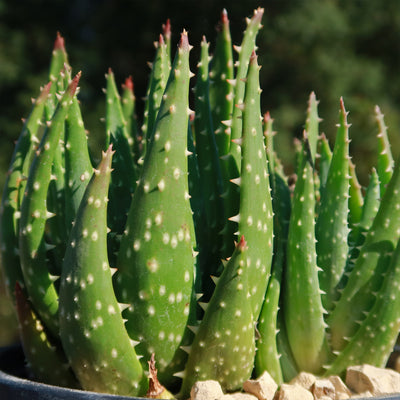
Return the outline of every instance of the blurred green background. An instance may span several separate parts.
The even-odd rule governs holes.
[[[75,72],[82,70],[80,97],[86,126],[90,132],[90,144],[94,154],[100,151],[104,137],[104,129],[99,119],[104,115],[104,96],[101,90],[105,83],[104,74],[111,66],[120,84],[129,75],[133,76],[138,104],[139,116],[143,106],[141,99],[145,94],[149,69],[146,62],[152,61],[154,53],[153,42],[157,40],[163,23],[170,17],[173,31],[173,43],[177,42],[179,34],[185,27],[189,33],[189,39],[194,48],[191,55],[192,71],[196,70],[200,41],[204,34],[211,43],[211,51],[215,43],[215,29],[224,6],[228,11],[234,44],[240,44],[246,17],[251,16],[255,7],[265,7],[264,26],[257,41],[259,58],[261,64],[262,112],[270,110],[277,132],[277,150],[289,170],[293,159],[292,137],[300,136],[303,130],[307,100],[310,92],[315,91],[320,103],[321,131],[326,133],[332,144],[335,133],[339,107],[339,97],[343,96],[351,124],[351,149],[361,183],[366,185],[369,172],[376,159],[376,126],[373,112],[375,104],[379,104],[385,116],[395,158],[399,154],[400,142],[399,130],[400,124],[400,4],[398,0],[266,0],[262,1],[182,0],[150,0],[146,1],[122,0],[0,0],[0,185],[2,186],[15,141],[22,127],[21,118],[27,116],[31,105],[30,98],[37,96],[40,86],[46,83],[50,56],[56,32],[60,31],[65,39],[70,62]],[[15,325],[9,304],[4,296],[0,294],[0,345],[15,340]]]

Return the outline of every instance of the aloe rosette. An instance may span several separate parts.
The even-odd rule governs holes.
[[[17,310],[28,367],[34,377],[45,382],[116,394],[156,396],[186,398],[196,380],[217,379],[226,392],[239,390],[246,379],[268,371],[280,385],[304,370],[322,375],[343,374],[349,365],[364,363],[384,366],[398,335],[400,316],[398,289],[400,282],[400,162],[394,163],[383,115],[379,108],[374,109],[378,127],[376,168],[372,168],[367,188],[361,188],[349,149],[351,134],[343,98],[340,102],[338,130],[332,148],[321,130],[317,96],[310,93],[303,139],[295,141],[296,177],[287,177],[274,141],[273,120],[268,112],[261,118],[259,72],[255,42],[264,9],[257,9],[247,23],[241,46],[233,53],[227,12],[223,10],[217,41],[212,53],[205,37],[201,43],[194,90],[193,110],[189,110],[191,81],[189,40],[185,30],[181,35],[174,62],[170,63],[171,27],[168,20],[158,41],[142,115],[137,115],[132,78],[125,79],[120,95],[115,76],[110,68],[106,77],[105,150],[95,171],[77,95],[80,73],[71,80],[71,69],[62,37],[57,35],[50,70],[50,83],[44,86],[25,122],[8,171],[0,211],[1,256],[8,288]]]

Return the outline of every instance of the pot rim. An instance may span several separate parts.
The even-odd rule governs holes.
[[[21,345],[17,344],[5,347],[0,347],[0,376],[0,393],[7,395],[6,399],[15,400],[147,400],[152,399],[99,393],[62,387],[55,386],[33,381],[13,375],[13,371],[3,371],[5,363],[4,358],[10,359],[13,355],[17,356],[12,358],[14,362],[17,357],[17,364],[22,351]],[[357,398],[357,400],[400,400],[400,394],[391,394],[377,397],[363,398]],[[19,365],[19,370],[22,370],[22,365]]]
[[[10,400],[144,400],[149,398],[144,398],[107,394],[56,386],[30,380],[27,378],[17,376],[23,373],[24,369],[23,364],[23,354],[21,345],[16,344],[5,347],[0,347],[0,393]],[[10,368],[6,368],[7,364],[12,364]]]

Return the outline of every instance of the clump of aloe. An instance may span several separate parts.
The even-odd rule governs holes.
[[[349,123],[344,101],[340,98],[338,127],[333,150],[319,128],[318,103],[314,93],[310,95],[303,138],[296,149],[296,183],[291,187],[274,146],[273,120],[268,113],[261,117],[258,59],[256,53],[256,41],[264,9],[257,9],[247,23],[241,46],[232,46],[227,12],[223,11],[213,51],[204,37],[200,45],[200,58],[194,75],[189,68],[190,47],[187,32],[182,32],[173,61],[169,21],[157,43],[142,118],[137,117],[132,78],[128,78],[119,90],[112,69],[106,75],[105,149],[98,161],[90,151],[77,95],[80,72],[73,77],[62,37],[57,35],[48,79],[32,107],[14,151],[3,194],[1,209],[1,257],[9,292],[14,301],[21,326],[21,338],[31,376],[42,382],[106,393],[164,398],[186,398],[197,380],[218,379],[225,391],[238,391],[245,380],[268,371],[279,384],[306,370],[320,375],[343,374],[349,365],[367,363],[384,367],[400,328],[400,245],[400,165],[393,163],[384,118],[378,107],[375,111],[379,129],[377,167],[372,170],[368,188],[360,187],[349,153]],[[189,89],[194,88],[194,104],[189,104]]]

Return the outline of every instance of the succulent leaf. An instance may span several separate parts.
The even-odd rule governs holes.
[[[273,246],[273,215],[267,161],[265,152],[263,131],[261,119],[260,106],[259,69],[255,52],[253,52],[250,59],[249,67],[246,81],[242,127],[241,152],[240,197],[238,232],[239,236],[244,236],[250,245],[247,254],[249,264],[248,271],[248,282],[254,320],[258,318],[270,275]]]
[[[310,95],[308,103],[307,116],[306,122],[305,129],[307,133],[308,137],[312,160],[314,164],[315,162],[319,132],[319,123],[321,120],[318,115],[318,105],[319,101],[316,100],[316,96],[313,91]]]
[[[360,221],[357,227],[360,230],[365,232],[369,230],[376,215],[378,211],[380,203],[380,186],[379,177],[376,170],[373,168],[370,177],[370,181],[365,193],[364,202],[361,216]]]
[[[230,128],[223,124],[222,121],[230,120],[234,104],[233,101],[233,88],[232,81],[234,77],[233,54],[228,15],[225,9],[221,12],[221,20],[218,26],[218,33],[214,53],[210,62],[210,68],[209,75],[211,84],[209,88],[210,98],[210,105],[212,116],[212,120],[215,133],[215,139],[218,149],[219,155],[228,154],[230,143]]]
[[[349,214],[348,218],[350,226],[352,227],[358,224],[360,221],[362,213],[364,199],[363,197],[362,188],[358,181],[355,166],[350,160],[349,165],[349,176],[350,174],[349,182],[350,186],[349,187],[349,198],[348,200]]]
[[[382,277],[387,268],[389,255],[394,249],[400,234],[400,209],[398,205],[400,201],[400,164],[397,163],[392,177],[387,186],[384,196],[381,201],[379,209],[367,234],[351,274],[338,302],[328,319],[331,332],[331,345],[334,350],[341,350],[346,344],[344,338],[352,337],[358,327],[357,322],[365,319],[365,312],[369,311],[375,300],[375,294],[382,282]]]
[[[348,344],[340,353],[328,370],[326,374],[338,374],[343,375],[346,369],[350,365],[354,365],[369,364],[384,368],[396,341],[400,327],[400,297],[398,294],[398,290],[400,283],[400,242],[399,240],[394,251],[381,288],[376,296],[375,302],[368,315]]]
[[[259,333],[259,337],[256,343],[255,370],[256,376],[260,376],[266,370],[278,385],[283,383],[283,378],[280,360],[280,356],[277,345],[277,324],[279,305],[280,290],[282,277],[283,259],[283,255],[281,251],[280,253],[275,254],[271,277],[269,281],[264,301],[259,318],[257,328]]]
[[[107,195],[109,186],[113,151],[110,145],[101,162],[88,185],[81,202],[75,223],[70,235],[64,262],[60,288],[60,336],[67,356],[75,373],[84,389],[106,393],[116,393],[136,396],[145,394],[148,384],[141,365],[127,333],[113,289],[111,272],[107,256]]]
[[[84,125],[78,100],[75,94],[66,119],[65,128],[65,196],[66,233],[69,234],[83,195],[92,174],[93,169],[89,153],[86,132]]]
[[[217,379],[225,391],[232,391],[240,389],[244,381],[250,377],[253,366],[253,361],[255,349],[254,336],[254,322],[250,304],[248,300],[249,294],[247,287],[247,278],[249,266],[247,262],[247,246],[246,242],[242,236],[234,253],[224,269],[194,339],[187,362],[180,394],[181,398],[187,398],[192,386],[197,380]]]
[[[129,76],[122,85],[122,90],[121,103],[123,115],[126,122],[126,127],[129,137],[131,144],[131,148],[133,153],[133,157],[136,169],[138,169],[138,162],[141,156],[142,156],[141,141],[139,134],[138,124],[136,112],[136,98],[134,92],[134,84],[131,76]]]
[[[271,161],[269,161],[270,178],[270,182],[272,190],[272,202],[274,214],[274,251],[271,276],[268,285],[258,322],[257,328],[259,335],[256,345],[257,350],[255,360],[255,371],[257,376],[261,375],[264,371],[268,371],[278,384],[282,383],[284,379],[283,374],[287,372],[290,362],[286,363],[287,358],[282,353],[282,346],[278,347],[278,339],[282,343],[282,336],[287,334],[280,328],[284,321],[278,321],[282,319],[279,309],[283,271],[286,264],[286,253],[289,218],[290,220],[291,202],[289,188],[285,179],[282,175],[280,169],[276,170],[272,169]],[[268,160],[274,159],[274,156],[267,148]],[[272,132],[271,120],[268,120],[268,124],[267,132]],[[267,134],[268,142],[272,148],[272,138],[270,134]]]
[[[378,138],[378,150],[377,171],[380,181],[380,185],[381,197],[383,197],[387,185],[393,173],[394,163],[387,132],[387,128],[385,124],[384,117],[379,107],[377,105],[375,108],[376,121],[377,120],[379,129]]]
[[[299,370],[320,373],[328,358],[327,342],[323,315],[324,311],[322,306],[319,288],[315,241],[315,223],[314,218],[315,202],[313,169],[310,162],[309,152],[304,151],[302,158],[302,168],[299,168],[300,174],[297,179],[293,197],[293,206],[289,226],[287,254],[287,267],[285,273],[285,282],[283,304],[284,317],[288,338],[292,352]],[[303,147],[307,147],[306,138]]]
[[[121,302],[132,304],[123,314],[127,319],[127,329],[132,339],[140,342],[136,348],[138,354],[143,355],[143,363],[147,363],[153,352],[157,361],[160,382],[166,385],[172,380],[174,371],[170,364],[181,343],[188,317],[193,281],[194,258],[193,249],[195,242],[193,221],[188,192],[188,168],[187,151],[189,72],[189,52],[190,48],[186,32],[181,35],[181,40],[170,75],[144,161],[139,182],[132,201],[125,233],[122,239],[118,259],[118,271],[115,276],[115,289]]]
[[[340,120],[331,162],[325,187],[321,195],[319,214],[316,223],[316,240],[317,261],[318,267],[322,269],[319,274],[320,289],[325,293],[321,295],[324,308],[329,312],[333,307],[333,303],[338,297],[337,286],[343,274],[347,260],[348,248],[347,238],[349,233],[348,221],[349,171],[349,146],[347,116],[343,101],[341,100]]]
[[[34,141],[40,128],[45,103],[48,96],[51,83],[42,88],[40,94],[33,104],[29,117],[25,121],[22,131],[16,144],[7,174],[2,196],[2,200],[0,208],[0,239],[1,245],[0,250],[2,267],[4,268],[6,286],[11,297],[15,302],[14,291],[17,280],[23,288],[24,287],[23,278],[18,251],[19,221],[21,203],[26,184],[26,177],[28,173],[34,149]]]
[[[339,290],[342,290],[346,284],[349,276],[360,253],[360,248],[364,243],[366,234],[370,228],[379,208],[380,200],[379,178],[375,169],[373,169],[370,177],[370,181],[365,193],[364,203],[362,209],[360,220],[357,225],[353,226],[348,238],[350,249],[346,266],[345,271],[339,284]]]
[[[66,231],[66,216],[65,212],[66,196],[65,190],[64,127],[60,125],[60,129],[59,142],[54,153],[52,165],[52,178],[48,187],[47,202],[47,210],[55,216],[47,221],[46,234],[46,239],[52,246],[49,256],[53,260],[49,266],[51,273],[55,275],[60,275],[61,271],[62,261],[65,250],[65,243],[67,238]],[[50,65],[49,78],[52,83],[45,107],[46,122],[51,120],[61,97],[61,95],[69,85],[71,78],[71,69],[68,64],[68,58],[63,37],[58,33],[55,41]]]
[[[319,166],[318,171],[319,169],[320,194],[321,196],[323,191],[326,184],[329,169],[332,157],[332,152],[330,148],[329,143],[325,135],[326,134],[321,134],[319,140]]]
[[[132,196],[136,186],[136,176],[131,149],[132,140],[127,130],[127,125],[123,113],[121,103],[121,99],[116,86],[114,75],[110,68],[106,77],[107,81],[106,98],[107,98],[106,117],[107,145],[112,144],[116,153],[113,159],[113,171],[111,181],[109,197],[110,201],[108,215],[108,224],[111,230],[120,234],[123,233]]]
[[[60,135],[63,130],[65,120],[79,81],[80,73],[78,73],[72,81],[58,105],[50,124],[44,134],[31,167],[21,207],[19,242],[21,265],[26,289],[35,309],[47,327],[56,338],[58,334],[58,295],[46,264],[45,231],[45,226],[48,215],[48,210],[46,204],[47,193],[51,178],[52,162],[60,140]]]
[[[220,274],[222,237],[221,232],[225,223],[224,216],[223,201],[221,197],[222,191],[222,178],[215,137],[213,129],[209,96],[208,51],[208,44],[204,37],[201,46],[201,57],[198,67],[197,81],[195,88],[195,106],[196,112],[194,121],[196,136],[196,151],[200,183],[199,189],[203,198],[204,216],[199,222],[204,225],[201,235],[197,237],[200,256],[198,269],[201,275],[202,284],[200,290],[203,295],[203,301],[208,302],[215,286],[210,277]]]
[[[144,116],[144,120],[142,128],[143,136],[143,142],[144,152],[146,152],[150,138],[153,133],[155,124],[160,107],[165,88],[167,83],[170,71],[170,59],[167,52],[167,46],[162,35],[160,35],[159,40],[156,46],[156,55],[152,67],[146,98]]]
[[[17,281],[15,289],[15,295],[17,312],[20,328],[20,336],[29,370],[35,380],[45,383],[53,385],[74,388],[79,388],[79,385],[71,370],[68,362],[59,343],[50,341],[47,333],[40,320],[32,308],[31,304],[25,296],[21,287]]]
[[[163,35],[166,46],[167,57],[169,66],[171,65],[171,25],[169,17],[164,25],[163,23],[162,25]]]
[[[237,184],[241,179],[235,181],[239,176],[239,172],[235,160],[232,155],[229,153],[220,157],[220,162],[223,185],[223,192],[221,196],[223,200],[226,219],[224,226],[221,232],[223,238],[222,242],[221,253],[223,259],[230,257],[234,249],[235,234],[236,234],[238,225],[235,219],[239,212],[239,204],[240,188],[238,184]]]
[[[49,72],[49,78],[52,83],[49,95],[46,104],[46,120],[50,120],[56,108],[58,102],[56,94],[58,90],[64,90],[64,75],[60,73],[64,70],[64,66],[68,64],[68,56],[65,47],[65,43],[64,39],[58,31],[57,36],[54,42]]]
[[[255,48],[255,43],[257,34],[261,27],[261,20],[264,12],[264,8],[259,8],[254,11],[253,17],[247,21],[247,25],[241,45],[237,50],[239,55],[235,77],[234,98],[234,105],[232,112],[231,139],[230,151],[235,160],[240,171],[240,160],[241,156],[240,151],[240,146],[235,143],[235,139],[241,138],[242,129],[241,112],[240,106],[243,102],[245,90],[245,80],[247,73],[250,58],[251,54]]]

